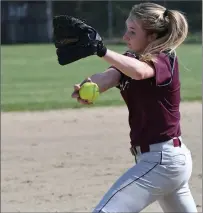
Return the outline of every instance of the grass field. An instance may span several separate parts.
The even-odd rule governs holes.
[[[60,66],[57,62],[55,53],[55,49],[53,45],[16,45],[14,46],[2,46],[1,49],[2,56],[1,89],[2,111],[45,110],[49,109],[72,108],[82,107],[71,97],[73,85],[80,82],[86,77],[97,72],[103,72],[109,65],[97,57],[93,56],[66,66]],[[189,44],[183,46],[177,50],[179,60],[182,85],[182,101],[201,100],[202,70],[201,62],[202,54],[202,49],[200,44]],[[100,96],[95,106],[106,105],[119,105],[124,103],[119,93],[118,89],[113,89]],[[108,47],[121,53],[125,50],[124,46],[113,46],[109,45]]]

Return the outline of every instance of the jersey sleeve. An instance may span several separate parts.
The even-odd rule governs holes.
[[[162,53],[160,53],[157,58],[157,61],[152,63],[155,69],[155,78],[156,86],[164,85],[168,85],[172,80],[173,74],[174,69],[175,57],[174,55],[170,55],[170,56],[166,54]]]

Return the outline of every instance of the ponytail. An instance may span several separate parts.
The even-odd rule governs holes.
[[[174,10],[168,10],[168,14],[169,24],[168,34],[168,38],[166,41],[171,50],[175,50],[186,38],[188,33],[188,24],[185,17],[181,12]]]

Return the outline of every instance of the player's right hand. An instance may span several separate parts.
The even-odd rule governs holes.
[[[74,86],[74,90],[71,96],[72,98],[76,98],[78,102],[85,105],[89,105],[93,103],[88,102],[88,100],[84,100],[80,98],[79,91],[82,85],[87,82],[92,82],[90,78],[85,79],[82,83],[78,84],[75,84]]]

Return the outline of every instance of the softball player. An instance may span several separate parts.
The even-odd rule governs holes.
[[[113,87],[117,87],[120,91],[129,111],[129,119],[131,146],[130,151],[136,159],[136,164],[125,173],[116,181],[94,209],[94,212],[139,212],[152,203],[158,201],[164,212],[197,212],[196,206],[190,191],[188,183],[192,170],[192,164],[191,153],[184,143],[181,137],[180,116],[180,85],[178,59],[176,55],[175,50],[186,38],[188,31],[188,24],[183,14],[174,10],[168,10],[162,6],[152,3],[143,3],[133,6],[126,21],[126,31],[123,38],[130,50],[123,55],[107,49],[106,54],[101,58],[111,65],[105,72],[93,75],[88,79],[98,84],[101,93]],[[72,97],[77,98],[80,103],[85,104],[90,104],[86,101],[81,99],[78,94],[81,84],[75,85]]]

